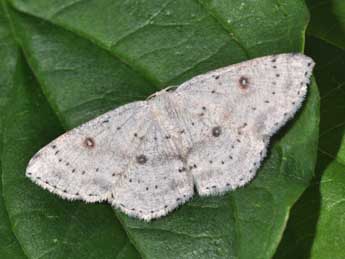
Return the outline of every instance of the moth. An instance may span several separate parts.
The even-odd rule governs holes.
[[[129,103],[106,113],[62,135],[37,152],[28,164],[26,175],[36,184],[68,200],[82,200],[88,202],[108,202],[128,215],[148,221],[165,215],[190,199],[196,190],[200,196],[218,195],[245,185],[253,179],[262,160],[265,156],[270,137],[294,115],[301,105],[306,95],[314,63],[312,59],[302,54],[289,53],[268,56],[254,59],[215,70],[192,78],[174,89],[170,88],[159,91],[146,100]]]

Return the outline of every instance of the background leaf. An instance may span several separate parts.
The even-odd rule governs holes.
[[[13,81],[15,73],[18,55],[18,49],[12,37],[7,17],[6,17],[0,4],[0,111],[5,110],[7,104],[13,87]],[[0,258],[25,258],[20,246],[15,237],[12,231],[10,222],[7,213],[2,194],[2,184],[0,184]],[[2,150],[2,145],[3,117],[4,113],[0,112],[0,155]],[[1,164],[1,159],[0,162],[0,180],[2,175]]]
[[[44,145],[61,131],[55,113],[65,129],[71,128],[105,111],[128,102],[144,98],[153,92],[170,84],[179,83],[194,75],[251,58],[273,53],[302,51],[304,44],[304,32],[308,19],[307,10],[302,1],[279,1],[267,0],[258,2],[222,1],[114,1],[107,0],[87,1],[32,1],[12,0],[10,10],[10,18],[16,38],[32,71],[23,63],[18,78],[16,96],[7,112],[12,115],[8,117],[3,158],[4,180],[4,194],[11,222],[16,226],[13,230],[29,257],[58,258],[69,256],[87,258],[114,257],[119,253],[124,258],[139,256],[130,244],[109,206],[105,204],[88,204],[64,201],[32,184],[24,176],[26,163],[36,150]],[[129,218],[119,212],[116,214],[132,242],[143,258],[229,258],[233,257],[250,258],[267,258],[272,256],[279,242],[288,217],[290,208],[308,185],[314,170],[318,131],[318,92],[314,83],[302,112],[273,140],[269,155],[255,180],[246,187],[222,197],[196,198],[167,217],[148,223]],[[37,87],[37,82],[43,90],[44,97]],[[38,82],[31,79],[33,73]]]
[[[322,0],[307,0],[308,6],[312,14],[310,24],[308,27],[308,34],[320,39],[337,47],[344,50],[345,42],[345,1],[341,0],[330,0],[326,1]]]
[[[306,52],[316,60],[315,75],[320,88],[321,100],[321,110],[320,141],[316,177],[313,182],[293,208],[284,236],[277,253],[277,258],[344,258],[345,238],[343,234],[345,229],[344,219],[345,207],[344,203],[345,191],[345,110],[345,78],[344,74],[345,60],[345,1],[331,0],[333,1],[308,1],[312,14],[312,21],[308,30],[309,36],[306,45]]]
[[[196,74],[221,66],[229,65],[229,60],[233,63],[252,57],[281,52],[299,51],[303,42],[303,29],[306,25],[308,17],[307,9],[301,1],[276,1],[268,0],[257,2],[245,2],[237,0],[228,1],[224,0],[218,1],[204,0],[186,1],[182,0],[122,1],[100,0],[96,1],[42,0],[11,0],[10,2],[19,10],[34,16],[47,20],[90,40],[139,73],[154,85],[164,86],[171,83],[180,82]]]

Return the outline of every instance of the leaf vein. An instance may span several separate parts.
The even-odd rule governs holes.
[[[250,55],[248,51],[245,47],[240,41],[237,37],[235,32],[233,28],[230,29],[229,25],[226,27],[213,11],[205,5],[199,0],[195,0],[198,4],[204,8],[209,14],[219,25],[223,30],[225,30],[230,39],[234,41],[242,50],[247,58],[249,59],[250,57]]]

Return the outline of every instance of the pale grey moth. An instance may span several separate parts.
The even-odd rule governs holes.
[[[26,174],[33,182],[64,198],[71,200],[83,200],[87,202],[97,202],[106,201],[128,215],[140,218],[148,221],[165,215],[191,198],[196,190],[200,196],[221,194],[245,185],[252,180],[264,157],[270,137],[295,114],[305,98],[314,63],[312,59],[302,54],[280,54],[255,59],[222,68],[195,77],[180,85],[173,92],[168,88],[153,95],[145,101],[133,102],[106,113],[62,135],[43,148],[30,160]]]

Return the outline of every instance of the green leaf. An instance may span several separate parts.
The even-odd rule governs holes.
[[[345,237],[343,234],[345,230],[344,218],[345,208],[344,202],[345,192],[345,106],[344,102],[345,98],[344,86],[345,82],[344,70],[345,62],[345,51],[328,44],[323,41],[316,38],[310,37],[307,42],[307,53],[313,57],[317,63],[315,74],[320,87],[321,103],[321,116],[319,153],[316,174],[316,178],[297,203],[292,211],[291,216],[284,237],[277,254],[276,258],[344,258]]]
[[[308,18],[307,10],[301,1],[279,1],[268,0],[256,2],[245,2],[237,0],[227,1],[196,0],[190,1],[181,0],[123,1],[100,0],[96,1],[44,0],[11,0],[10,2],[19,10],[52,22],[87,38],[99,46],[106,49],[114,56],[148,79],[152,84],[161,86],[171,82],[180,81],[198,73],[217,67],[240,61],[247,58],[280,52],[300,51],[303,38],[303,29],[306,25]]]
[[[332,44],[338,47],[338,48],[345,49],[345,0],[307,0],[308,6],[311,12],[311,21],[308,27],[308,34],[323,40],[324,41]]]
[[[11,91],[13,87],[13,80],[15,72],[18,54],[18,49],[11,35],[9,24],[1,5],[0,6],[0,77],[0,111],[5,109],[6,105],[8,102]],[[2,180],[0,183],[0,258],[25,258],[25,257],[17,240],[12,231],[10,222],[7,213],[2,194]],[[0,153],[1,155],[2,147],[3,117],[4,113],[0,113]],[[0,180],[2,175],[1,164],[0,160]]]
[[[308,18],[308,13],[302,1],[266,1],[242,3],[238,1],[112,1],[108,0],[86,1],[18,1],[10,1],[16,10],[11,11],[11,18],[16,36],[28,62],[40,85],[48,102],[41,95],[32,93],[34,86],[18,91],[18,103],[13,103],[10,112],[14,114],[24,109],[31,111],[23,118],[9,123],[5,158],[7,180],[7,196],[11,220],[16,223],[15,233],[28,254],[34,257],[48,253],[47,257],[61,258],[73,250],[73,257],[91,257],[122,246],[125,241],[109,205],[103,204],[95,205],[64,201],[35,186],[24,179],[25,166],[31,155],[54,136],[53,130],[46,138],[42,133],[57,121],[47,114],[48,104],[67,128],[73,127],[105,111],[125,103],[144,98],[153,92],[172,83],[180,83],[191,76],[253,57],[282,52],[303,51],[304,31]],[[287,220],[290,208],[308,185],[314,170],[318,131],[318,92],[314,83],[301,113],[274,139],[268,157],[255,180],[246,187],[225,196],[195,199],[164,218],[148,223],[129,218],[119,212],[115,212],[133,244],[144,258],[267,258],[272,256],[278,244]],[[29,212],[30,219],[18,216],[18,206]],[[55,236],[59,236],[59,249],[50,252]],[[89,238],[83,246],[74,247],[76,239]],[[91,231],[98,233],[95,238],[89,237]],[[46,108],[37,108],[37,101]],[[35,235],[28,236],[29,231],[34,231]],[[114,236],[122,240],[120,245]],[[67,241],[61,242],[62,234]],[[136,253],[130,247],[129,252]]]

